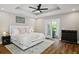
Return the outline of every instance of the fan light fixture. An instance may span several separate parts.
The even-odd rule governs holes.
[[[35,11],[38,13],[40,13],[40,11]]]

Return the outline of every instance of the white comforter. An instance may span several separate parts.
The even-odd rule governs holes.
[[[16,35],[16,38],[17,42],[21,43],[23,45],[28,47],[28,46],[34,42],[42,40],[42,42],[45,38],[44,34],[40,33],[24,33],[26,34],[22,34]]]

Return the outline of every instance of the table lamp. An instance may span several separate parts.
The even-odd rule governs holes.
[[[7,36],[7,32],[3,32],[3,36]]]

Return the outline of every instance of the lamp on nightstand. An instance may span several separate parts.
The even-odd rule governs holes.
[[[3,32],[3,36],[7,36],[7,32]]]
[[[12,43],[10,41],[10,36],[8,32],[3,32],[2,39],[2,44],[4,45]]]
[[[9,36],[9,33],[7,32],[3,32],[3,36]]]

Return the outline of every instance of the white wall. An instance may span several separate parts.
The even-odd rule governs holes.
[[[73,30],[77,30],[78,31],[78,35],[77,36],[79,42],[79,12],[72,12],[74,13],[65,14],[60,16],[61,18],[61,29]]]
[[[60,18],[60,25],[61,29],[70,30],[78,30],[78,41],[79,39],[79,12],[73,12],[71,13],[64,14],[62,15],[50,16],[42,18],[37,19],[40,23],[41,25],[37,24],[37,26],[39,25],[40,28],[36,27],[38,30],[39,28],[39,31],[44,33],[45,27],[44,29],[45,25],[44,27],[45,21],[49,20],[49,21],[54,19],[55,18]],[[43,26],[42,28],[40,27]],[[41,19],[41,20],[40,21],[40,19]]]
[[[1,12],[0,13],[0,32],[7,31],[9,30],[7,28],[9,27],[10,23],[11,18],[10,20],[9,18],[9,14]]]
[[[4,31],[8,32],[9,30],[9,26],[12,25],[23,25],[36,26],[34,25],[35,19],[25,16],[24,15],[25,19],[25,23],[24,24],[18,23],[16,23],[16,16],[15,14],[12,14],[4,12],[0,12],[0,33],[4,32]],[[22,15],[17,15],[18,16],[24,16]]]
[[[60,16],[61,18],[61,29],[73,30],[77,30],[78,29],[77,25],[78,27],[79,19],[79,12],[74,12],[76,13],[71,13],[62,15]]]
[[[35,31],[37,32],[44,33],[45,29],[44,31],[45,28],[44,23],[45,25],[45,20],[41,19],[36,19],[35,24]]]

